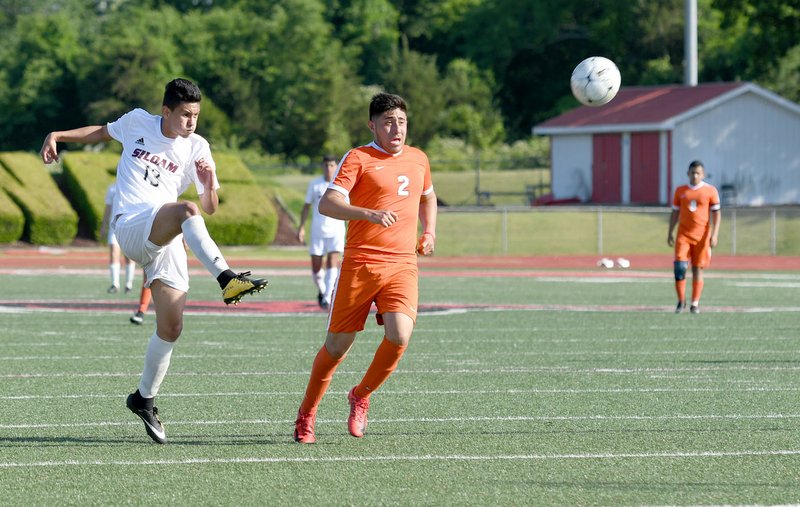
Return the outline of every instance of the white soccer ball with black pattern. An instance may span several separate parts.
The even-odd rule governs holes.
[[[621,75],[615,63],[606,57],[594,56],[585,59],[576,66],[572,74],[570,82],[572,92],[576,99],[584,105],[596,107],[606,104],[614,98],[619,90],[621,83]]]

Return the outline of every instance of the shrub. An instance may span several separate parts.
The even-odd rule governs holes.
[[[25,218],[24,235],[32,244],[67,244],[75,238],[77,232],[78,216],[64,197],[38,157],[29,153],[16,152],[0,154],[0,167],[2,187],[7,194],[21,209]]]
[[[64,157],[63,162],[65,181],[71,202],[78,213],[87,230],[91,231],[93,239],[100,240],[100,231],[105,205],[105,195],[109,186],[113,183],[116,175],[116,169],[119,155],[105,152],[71,152]]]
[[[4,191],[0,191],[0,243],[10,243],[18,240],[22,237],[24,230],[25,219],[21,210]]]

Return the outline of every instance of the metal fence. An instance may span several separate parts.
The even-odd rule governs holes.
[[[506,207],[441,207],[437,230],[437,252],[443,255],[577,255],[640,254],[667,253],[673,251],[666,242],[670,211],[667,207],[563,206],[536,207],[510,206]],[[742,208],[724,208],[716,253],[726,255],[800,255],[800,206],[784,207]]]

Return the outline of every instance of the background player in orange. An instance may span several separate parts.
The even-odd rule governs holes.
[[[421,150],[405,145],[407,130],[406,102],[397,95],[379,93],[371,99],[368,125],[373,135],[373,143],[350,150],[342,161],[336,175],[319,203],[320,213],[349,222],[342,265],[330,309],[327,336],[313,363],[309,382],[296,419],[294,437],[298,443],[315,443],[314,428],[317,408],[332,379],[334,372],[352,346],[357,332],[362,330],[373,302],[377,305],[378,323],[385,326],[385,335],[360,383],[349,392],[350,412],[347,429],[354,437],[362,437],[366,428],[370,396],[394,371],[410,340],[416,320],[418,300],[418,274],[416,254],[431,255],[434,249],[437,207],[427,156]],[[417,239],[418,217],[422,225],[422,235]]]
[[[721,220],[720,201],[717,189],[713,186],[704,182],[704,165],[699,161],[692,161],[688,170],[689,184],[678,187],[675,192],[673,202],[673,210],[670,218],[667,243],[675,248],[674,274],[678,302],[675,313],[681,313],[685,307],[686,271],[691,260],[693,281],[692,288],[691,313],[699,313],[699,303],[703,287],[703,269],[709,265],[711,254],[711,249],[717,246],[719,229]],[[673,230],[677,222],[679,224],[677,240],[673,239]]]
[[[138,306],[136,311],[130,318],[130,323],[138,325],[142,325],[144,320],[144,316],[149,306],[152,297],[150,288],[147,284],[146,272],[143,271],[143,279]]]

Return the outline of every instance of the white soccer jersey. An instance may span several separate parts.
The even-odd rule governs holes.
[[[161,116],[153,115],[141,109],[134,109],[113,122],[107,124],[108,132],[113,138],[122,143],[123,149],[117,169],[117,194],[115,214],[125,214],[160,206],[166,203],[176,202],[179,195],[187,189],[190,183],[194,181],[198,194],[204,193],[204,188],[196,174],[195,161],[205,159],[211,166],[215,167],[208,142],[198,134],[191,134],[188,138],[178,137],[173,139],[165,137],[161,130]],[[214,188],[220,188],[215,173]]]
[[[305,203],[310,205],[312,211],[311,232],[311,238],[327,238],[331,237],[344,236],[345,232],[345,222],[341,220],[329,217],[320,213],[318,208],[319,202],[330,184],[323,176],[319,176],[311,181],[308,186]]]

